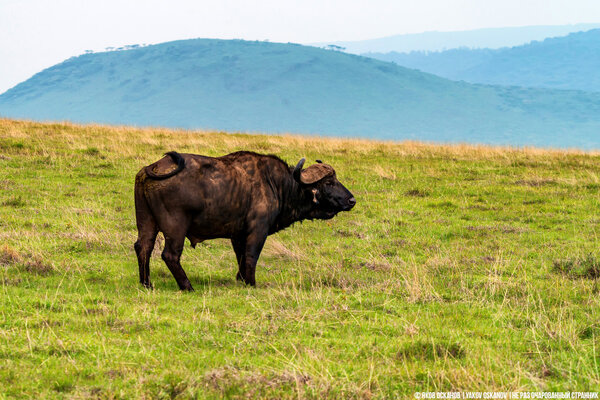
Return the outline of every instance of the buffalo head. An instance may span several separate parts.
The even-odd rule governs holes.
[[[339,211],[348,211],[352,209],[357,202],[351,192],[337,180],[335,170],[329,165],[317,160],[317,164],[312,165],[302,170],[305,160],[303,157],[298,163],[294,169],[293,174],[294,179],[299,183],[302,189],[312,195],[313,207],[309,213],[308,219],[328,219],[333,218]]]

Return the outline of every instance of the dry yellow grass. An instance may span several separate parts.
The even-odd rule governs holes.
[[[135,128],[128,126],[80,125],[64,122],[44,125],[31,121],[18,121],[0,118],[0,127],[3,137],[30,140],[34,135],[46,139],[54,137],[72,145],[74,149],[84,150],[88,148],[90,139],[103,144],[106,149],[116,151],[125,156],[139,157],[138,146],[160,146],[169,143],[175,146],[216,150],[224,148],[254,148],[257,152],[263,148],[272,151],[293,148],[303,151],[317,153],[324,151],[340,154],[352,153],[357,155],[381,152],[389,156],[399,156],[435,158],[440,157],[448,159],[457,158],[463,160],[474,159],[522,159],[533,158],[537,161],[543,160],[550,162],[577,155],[596,156],[600,155],[599,151],[584,151],[576,149],[548,149],[529,147],[496,146],[465,144],[437,144],[412,141],[382,141],[365,139],[291,135],[268,135],[237,133],[224,134],[218,131],[186,130],[159,128]],[[47,146],[43,146],[35,152],[52,152]],[[393,172],[377,169],[385,175],[393,176]]]

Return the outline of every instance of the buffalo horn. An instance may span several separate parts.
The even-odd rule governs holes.
[[[302,168],[305,162],[305,158],[302,158],[297,164],[295,168],[294,167],[293,175],[294,179],[298,182],[301,183],[300,177],[301,175]]]

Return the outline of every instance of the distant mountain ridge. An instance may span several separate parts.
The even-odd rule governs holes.
[[[600,148],[600,94],[540,89],[507,88],[455,82],[374,59],[301,45],[233,40],[196,39],[172,42],[123,51],[87,54],[72,58],[47,69],[0,95],[0,116],[41,120],[68,120],[72,121],[237,131],[283,132],[364,137],[383,139],[411,139],[448,142],[470,142],[567,147]]]
[[[369,53],[363,55],[386,61],[390,61],[402,66],[416,69],[454,80],[462,80],[472,83],[579,90],[600,92],[600,28],[583,32],[572,33],[563,37],[551,38],[521,46],[494,50],[488,49],[457,49],[440,52],[382,53]]]
[[[335,41],[316,43],[310,45],[321,47],[333,44],[345,48],[346,52],[354,54],[375,53],[425,51],[441,51],[465,47],[475,49],[482,48],[493,49],[523,45],[532,41],[538,41],[553,37],[563,36],[573,32],[585,31],[600,28],[600,23],[587,23],[583,24],[551,26],[531,26],[517,27],[487,28],[463,31],[433,31],[411,34],[403,34],[380,38],[355,41]]]

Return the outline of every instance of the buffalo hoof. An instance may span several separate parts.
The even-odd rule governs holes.
[[[239,271],[236,275],[236,280],[240,281],[246,284],[246,285],[255,286],[255,281],[249,281],[244,278]]]
[[[153,290],[154,288],[150,281],[146,282],[143,282],[141,283],[144,288],[148,289]]]
[[[181,291],[193,292],[194,290],[189,281],[183,284],[179,285]]]

